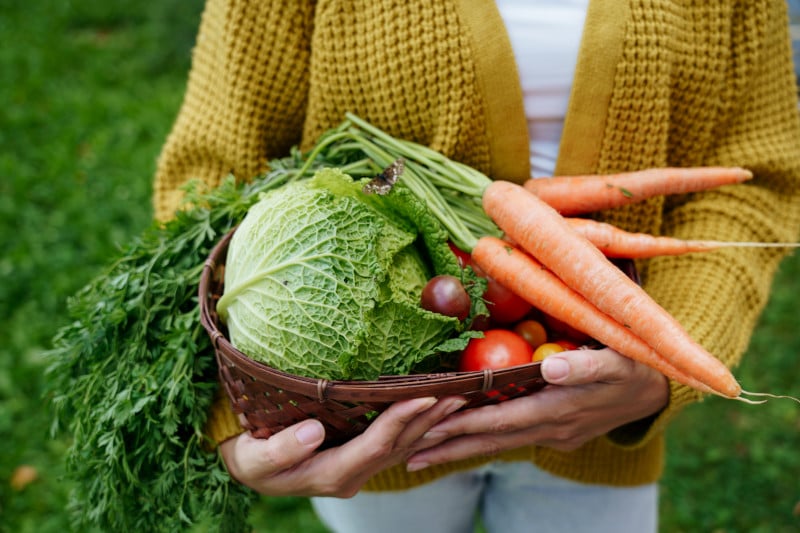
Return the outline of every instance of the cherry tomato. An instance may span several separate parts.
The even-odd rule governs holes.
[[[460,249],[454,244],[452,242],[448,242],[449,247],[456,257],[459,265],[462,269],[471,264],[471,258],[470,254]]]
[[[459,371],[477,371],[485,369],[498,369],[530,363],[533,356],[533,348],[519,335],[510,330],[498,329],[491,329],[484,332],[484,338],[472,338],[462,353],[459,362]]]
[[[516,294],[502,285],[491,277],[487,277],[487,288],[483,296],[486,301],[490,313],[490,317],[495,323],[502,324],[508,324],[516,322],[523,318],[532,308],[532,305]]]
[[[579,345],[576,343],[566,339],[560,339],[558,340],[552,341],[562,347],[566,351],[579,349]]]
[[[531,310],[533,306],[488,276],[476,265],[472,263],[470,254],[460,249],[451,242],[447,243],[452,251],[456,256],[459,264],[463,269],[469,266],[475,271],[476,275],[487,278],[488,286],[483,296],[487,303],[492,321],[499,324],[509,324],[517,321],[524,317]]]
[[[545,324],[548,330],[560,337],[565,337],[572,340],[577,343],[586,343],[591,340],[590,336],[580,331],[560,320],[546,314],[544,317]]]
[[[548,341],[547,340],[547,331],[541,322],[535,320],[527,319],[521,321],[514,325],[513,331],[523,337],[534,349]]]
[[[469,329],[476,331],[483,331],[487,330],[491,328],[491,321],[489,315],[482,314],[474,317],[470,325]]]
[[[548,342],[539,346],[534,352],[532,358],[533,361],[540,361],[547,357],[551,355],[565,351],[565,349],[560,345],[556,343],[552,342]]]
[[[421,306],[426,310],[448,316],[456,317],[460,320],[466,319],[469,314],[471,305],[471,301],[467,292],[460,280],[454,276],[448,275],[437,275],[428,281],[422,292],[421,299]]]

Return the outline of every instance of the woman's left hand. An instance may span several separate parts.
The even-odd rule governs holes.
[[[453,414],[431,428],[422,439],[426,446],[433,442],[438,443],[413,455],[407,460],[409,470],[417,470],[432,465],[478,456],[494,455],[502,451],[529,445],[545,446],[564,451],[573,450],[590,440],[623,425],[657,413],[667,405],[669,394],[669,382],[661,373],[606,348],[597,350],[583,349],[564,352],[549,357],[542,363],[542,375],[549,384],[540,391],[528,396]]]

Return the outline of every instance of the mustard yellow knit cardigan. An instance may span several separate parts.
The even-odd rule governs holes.
[[[247,180],[265,171],[269,159],[287,154],[293,144],[308,148],[322,132],[342,122],[344,111],[352,111],[397,136],[425,143],[494,177],[520,181],[528,177],[528,138],[514,57],[496,6],[486,0],[420,0],[240,1],[210,0],[204,12],[184,102],[158,162],[154,196],[156,216],[166,220],[180,204],[180,184],[193,177],[214,185],[230,173]],[[742,241],[792,241],[797,237],[800,218],[800,130],[784,0],[657,2],[646,0],[595,0],[590,3],[557,168],[558,174],[605,173],[663,166],[734,165],[751,169],[756,176],[749,184],[679,198],[661,199],[603,214],[604,218],[626,228],[681,237]],[[758,315],[764,306],[781,253],[770,250],[729,250],[676,258],[661,258],[640,264],[646,290],[687,328],[694,338],[730,366],[735,365],[746,348]],[[656,481],[662,470],[665,426],[683,406],[701,398],[693,391],[673,383],[668,407],[657,416],[616,430],[569,453],[534,446],[502,454],[500,459],[532,461],[552,473],[585,482],[625,485]],[[449,472],[481,464],[490,458],[482,457],[407,474],[401,464],[372,478],[366,489],[391,490],[414,486]],[[217,403],[209,419],[209,434],[219,442],[242,431],[226,403]]]

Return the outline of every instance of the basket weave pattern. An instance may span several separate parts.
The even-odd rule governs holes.
[[[316,418],[326,427],[325,447],[341,444],[363,432],[374,417],[394,402],[418,397],[460,395],[468,399],[464,409],[490,404],[535,392],[546,386],[540,372],[540,362],[495,371],[453,372],[398,376],[384,376],[372,381],[335,381],[297,376],[280,371],[252,359],[235,348],[230,342],[216,312],[216,303],[224,289],[224,262],[232,231],[217,243],[205,263],[199,285],[199,300],[202,325],[208,333],[215,351],[220,380],[243,427],[257,437],[265,438],[293,424],[309,418]]]

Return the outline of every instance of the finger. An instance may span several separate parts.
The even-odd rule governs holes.
[[[307,461],[266,481],[263,492],[268,493],[278,486],[284,494],[298,494],[343,497],[351,497],[375,473],[401,461],[404,457],[396,456],[396,442],[405,429],[415,418],[428,411],[436,402],[435,398],[429,397],[399,402],[392,405],[375,419],[363,433],[340,446],[326,450]]]
[[[438,400],[435,405],[420,415],[411,420],[398,438],[396,444],[397,448],[403,450],[407,449],[419,443],[421,438],[429,432],[432,427],[441,422],[449,416],[464,406],[468,401],[462,397],[447,397]],[[424,447],[424,443],[420,446]]]
[[[411,455],[406,462],[406,469],[410,472],[418,471],[433,465],[442,464],[475,457],[492,457],[504,449],[503,439],[500,435],[492,434],[482,434],[480,435],[470,435],[452,438],[433,448],[422,450]]]
[[[550,421],[554,410],[558,405],[561,394],[558,388],[547,388],[533,395],[506,401],[497,404],[480,407],[454,414],[434,426],[423,436],[422,441],[429,441],[428,447],[453,437],[469,434],[502,434],[522,429],[539,426]]]
[[[407,440],[412,441],[452,410],[454,405],[463,405],[456,399],[439,402],[434,398],[421,398],[395,403],[376,419],[364,433],[340,446],[315,453],[325,433],[314,435],[314,428],[322,428],[317,420],[308,420],[275,434],[268,439],[254,439],[248,433],[223,444],[223,454],[234,478],[263,494],[284,495],[313,495],[347,497],[352,496],[370,476],[392,464],[400,463],[408,453],[397,444],[403,434],[408,431]],[[417,419],[428,420],[421,424]]]
[[[390,457],[404,452],[429,429],[463,404],[461,398],[449,398],[438,401],[434,398],[421,398],[395,403],[376,418],[363,434],[352,440],[350,446],[341,449],[342,455],[339,459],[344,462],[362,465],[366,462],[379,461],[390,462]],[[403,457],[394,457],[396,462]]]
[[[542,363],[541,370],[543,378],[549,383],[560,385],[580,385],[598,382],[611,383],[622,381],[632,373],[634,365],[633,361],[608,348],[594,350],[573,350],[552,355],[546,358]]]
[[[493,457],[505,450],[514,449],[533,444],[537,444],[545,438],[538,436],[542,428],[535,427],[522,430],[503,433],[493,433],[489,432],[470,435],[463,435],[451,438],[431,448],[418,451],[409,457],[406,462],[407,470],[412,472],[424,469],[432,465],[447,463],[475,457]]]
[[[309,419],[285,429],[265,439],[254,438],[250,433],[244,433],[222,444],[220,449],[231,476],[244,484],[249,486],[261,479],[267,478],[292,467],[311,456],[324,440],[325,432],[321,423],[317,420]]]

